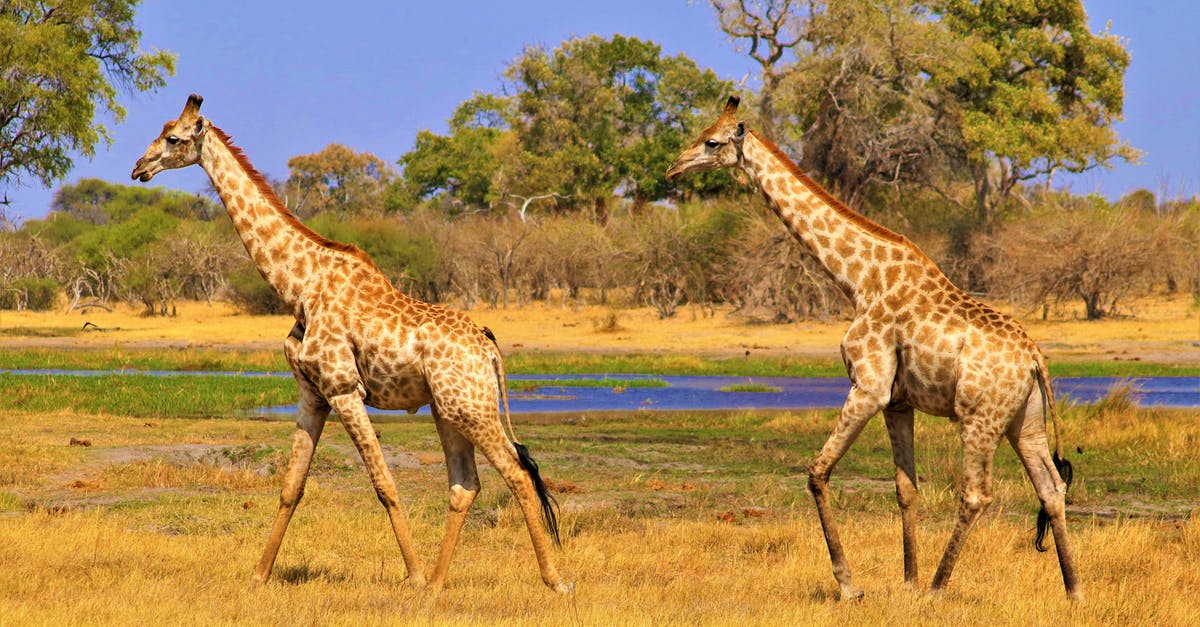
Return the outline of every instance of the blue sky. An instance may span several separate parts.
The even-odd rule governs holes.
[[[145,2],[137,12],[143,48],[166,48],[179,54],[177,72],[158,93],[122,94],[128,117],[109,129],[115,140],[110,148],[99,147],[93,160],[78,160],[66,183],[90,176],[128,184],[133,163],[166,121],[177,116],[190,92],[204,96],[203,113],[235,138],[259,170],[276,179],[287,175],[286,160],[338,142],[393,162],[412,147],[416,133],[423,128],[443,133],[453,108],[476,92],[496,91],[503,69],[530,44],[553,48],[571,36],[623,34],[657,42],[667,54],[683,53],[724,78],[756,85],[757,66],[718,30],[715,14],[707,2],[678,0],[607,0],[603,2],[524,1],[392,2],[355,0],[274,2],[208,0],[203,3]],[[1121,137],[1146,153],[1140,165],[1122,165],[1056,181],[1077,193],[1099,192],[1113,198],[1142,187],[1171,196],[1200,194],[1200,10],[1198,0],[1084,0],[1094,31],[1106,27],[1126,39],[1133,58],[1126,79],[1125,121],[1117,126]],[[10,217],[44,217],[54,191],[35,186],[7,189]],[[199,167],[160,174],[153,184],[195,193],[204,189],[207,179]]]

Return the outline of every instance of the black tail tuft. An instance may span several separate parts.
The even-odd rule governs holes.
[[[543,521],[556,546],[561,547],[556,510],[557,502],[549,492],[547,485],[540,475],[538,464],[530,455],[527,448],[523,444],[515,442],[513,444],[518,454],[519,463],[529,474],[542,507]]]
[[[1043,505],[1039,512],[1037,522],[1037,533],[1035,541],[1035,547],[1039,552],[1043,552],[1047,551],[1044,542],[1048,526],[1050,522],[1050,518]],[[1073,466],[1066,458],[1060,457],[1056,452],[1052,456],[1053,463],[1060,476],[1065,483],[1068,491],[1073,479]]]

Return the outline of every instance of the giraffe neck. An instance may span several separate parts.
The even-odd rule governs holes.
[[[741,167],[764,194],[771,208],[782,220],[789,230],[821,265],[837,285],[856,305],[871,299],[885,288],[881,265],[899,262],[915,253],[924,258],[906,239],[856,213],[835,199],[824,189],[802,173],[796,165],[775,145],[748,131],[743,141]]]
[[[327,256],[340,253],[361,256],[357,249],[325,239],[302,224],[279,200],[262,175],[255,170],[239,148],[233,146],[231,138],[217,127],[210,125],[199,163],[209,176],[232,220],[235,228],[256,268],[276,293],[299,318],[303,318],[303,298],[305,286],[309,284]]]

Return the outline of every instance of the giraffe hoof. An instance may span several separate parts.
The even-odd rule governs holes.
[[[849,586],[843,586],[840,590],[840,601],[848,601],[852,602],[861,600],[864,596],[864,590]]]
[[[423,574],[410,574],[406,580],[408,586],[415,589],[428,589],[427,583]],[[438,586],[439,590],[440,586]]]
[[[575,583],[565,583],[560,581],[550,586],[555,593],[566,595],[574,595],[575,591]]]

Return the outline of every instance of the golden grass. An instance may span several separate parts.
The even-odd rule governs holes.
[[[1073,455],[1083,481],[1099,484],[1108,464],[1131,464],[1128,475],[1155,478],[1161,464],[1189,466],[1179,496],[1193,507],[1192,515],[1160,518],[1087,517],[1076,506],[1070,525],[1087,602],[1066,601],[1054,554],[1031,550],[1035,503],[1008,450],[998,456],[996,502],[978,524],[944,594],[903,586],[898,521],[891,492],[890,459],[881,420],[871,424],[834,477],[835,506],[856,583],[868,592],[860,603],[839,603],[818,521],[797,469],[816,448],[807,440],[828,430],[831,412],[735,413],[709,417],[645,414],[591,420],[587,426],[525,420],[521,429],[548,477],[573,488],[560,493],[564,548],[554,553],[561,572],[577,586],[575,596],[560,597],[543,588],[537,575],[523,522],[495,473],[481,463],[483,493],[469,516],[445,592],[432,595],[408,588],[396,542],[344,432],[332,422],[318,450],[316,467],[269,586],[253,588],[248,581],[276,506],[279,476],[258,469],[282,463],[293,426],[280,422],[169,419],[155,422],[116,416],[0,414],[0,478],[0,523],[0,623],[9,624],[411,624],[996,624],[1196,624],[1200,618],[1193,592],[1200,589],[1200,543],[1194,453],[1200,440],[1200,417],[1181,412],[1159,415],[1071,411],[1064,421],[1064,440],[1088,452]],[[432,426],[416,421],[377,425],[392,463],[421,556],[432,561],[445,520],[445,476]],[[918,424],[918,468],[923,480],[919,555],[923,586],[927,586],[952,527],[958,459],[953,426],[925,419]],[[1137,491],[1081,490],[1080,503],[1172,500]],[[69,447],[70,437],[87,437],[92,447]],[[760,465],[781,466],[780,472],[755,472]]]
[[[1200,587],[1195,561],[1200,555],[1200,526],[1194,521],[1175,524],[1129,521],[1105,525],[1072,525],[1088,602],[1074,605],[1064,598],[1054,558],[1029,549],[1027,526],[988,516],[977,527],[949,589],[940,595],[906,589],[901,583],[896,517],[864,514],[843,522],[843,538],[867,598],[858,603],[838,603],[819,528],[811,515],[769,515],[732,522],[655,519],[643,521],[612,519],[571,537],[556,556],[566,576],[577,584],[574,597],[559,597],[542,588],[532,565],[525,531],[514,517],[505,517],[493,528],[471,526],[464,534],[447,589],[436,596],[411,589],[402,581],[403,568],[381,512],[367,502],[336,508],[317,489],[295,519],[272,583],[263,588],[250,587],[247,574],[257,558],[265,525],[220,525],[223,515],[193,508],[188,516],[210,518],[192,530],[133,523],[103,510],[24,514],[0,519],[5,541],[0,546],[0,610],[7,624],[270,624],[303,622],[317,624],[774,624],[1139,624],[1190,625],[1200,618],[1192,593]],[[928,582],[949,526],[925,523],[920,566]],[[416,540],[429,556],[437,540],[424,525]],[[262,519],[269,511],[262,498],[247,515]],[[239,512],[238,504],[215,500],[206,505]]]
[[[494,330],[506,350],[686,353],[712,355],[791,353],[834,358],[848,323],[841,320],[800,322],[795,324],[748,325],[727,307],[682,309],[674,319],[660,320],[652,308],[625,309],[616,314],[610,306],[564,307],[537,303],[507,310],[480,307],[468,312],[473,320]],[[177,318],[143,317],[137,308],[118,306],[115,311],[90,310],[86,312],[0,312],[0,346],[85,346],[96,347],[145,346],[278,348],[293,324],[289,316],[243,316],[224,303],[203,303],[179,302]],[[1054,360],[1101,356],[1105,359],[1138,359],[1200,363],[1195,343],[1200,340],[1200,316],[1189,298],[1178,296],[1148,300],[1137,304],[1137,317],[1093,322],[1074,319],[1069,309],[1064,317],[1044,322],[1024,311],[1013,311]],[[78,332],[86,320],[109,331]],[[46,337],[53,329],[60,329],[64,337]]]

